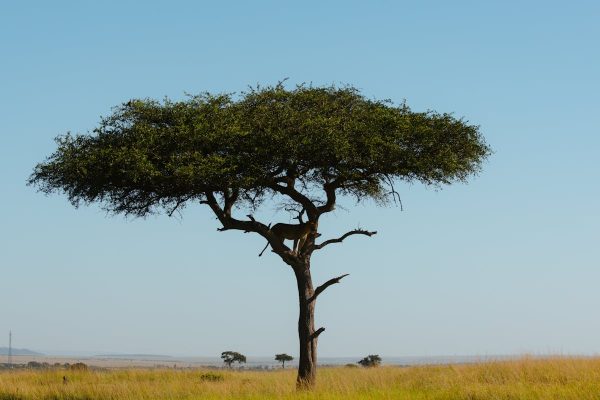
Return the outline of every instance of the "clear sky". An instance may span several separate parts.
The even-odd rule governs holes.
[[[598,1],[372,1],[238,2],[25,1],[1,3],[0,19],[0,346],[7,345],[9,328],[13,330],[13,345],[48,352],[115,352],[213,356],[231,348],[249,355],[297,354],[297,296],[292,272],[273,253],[257,258],[265,240],[235,232],[217,233],[218,222],[201,206],[188,206],[181,218],[153,217],[139,221],[107,216],[96,206],[74,209],[62,195],[44,196],[24,184],[34,165],[53,152],[55,135],[90,130],[116,105],[131,98],[182,98],[184,93],[241,91],[251,84],[269,84],[289,76],[289,83],[351,83],[371,97],[405,101],[414,109],[452,112],[478,125],[495,152],[480,175],[467,184],[436,191],[417,184],[400,186],[404,210],[342,202],[345,207],[322,221],[325,238],[359,226],[380,231],[374,238],[356,236],[313,257],[315,284],[346,272],[352,274],[318,298],[317,324],[328,328],[319,341],[321,356],[354,356],[377,353],[383,356],[528,353],[600,353],[600,200],[600,75],[600,7]],[[261,215],[270,220],[288,221],[267,205]]]

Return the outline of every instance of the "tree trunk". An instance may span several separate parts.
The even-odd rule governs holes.
[[[308,260],[302,268],[295,268],[299,298],[299,319],[298,323],[299,343],[299,361],[297,381],[297,389],[309,389],[315,386],[316,380],[317,356],[317,337],[320,332],[315,333],[314,324],[314,314],[315,300],[310,298],[315,294],[310,273],[310,264]]]

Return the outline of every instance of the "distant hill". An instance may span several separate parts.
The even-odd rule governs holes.
[[[19,355],[40,356],[44,354],[26,349],[21,349],[13,348],[12,351],[12,355],[18,356]],[[0,347],[0,355],[8,355],[8,350],[10,350],[6,347]]]

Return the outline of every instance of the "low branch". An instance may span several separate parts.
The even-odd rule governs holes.
[[[218,231],[239,230],[246,232],[255,232],[268,239],[268,235],[269,227],[257,221],[250,215],[248,215],[249,221],[243,221],[234,218],[220,207],[213,193],[209,192],[205,193],[207,199],[206,202],[213,211],[223,226],[217,229]]]
[[[264,236],[264,232],[263,229],[265,225],[255,220],[255,219],[252,215],[248,214],[249,221],[238,220],[234,218],[226,216],[227,224],[220,228],[217,228],[218,231],[224,231],[232,229],[238,230],[242,230],[246,233],[253,232],[258,233]],[[266,226],[267,229],[270,229],[270,226]]]
[[[314,246],[314,250],[322,249],[324,247],[330,244],[336,243],[340,243],[348,237],[352,235],[364,235],[369,236],[369,237],[374,235],[377,234],[377,231],[368,231],[360,229],[356,229],[346,233],[340,237],[335,239],[330,239],[323,242]]]
[[[350,274],[343,274],[343,275],[333,278],[321,285],[316,288],[313,295],[308,299],[308,303],[312,302],[313,301],[328,287],[334,284],[341,282],[339,281]]]
[[[325,331],[325,328],[323,327],[321,327],[313,333],[310,337],[311,340],[316,339],[321,333]]]
[[[271,246],[274,252],[278,254],[282,259],[286,263],[294,268],[302,264],[295,253],[284,244],[270,229],[270,227],[258,221],[251,215],[247,215],[248,221],[239,220],[227,215],[219,204],[213,192],[205,192],[206,202],[223,226],[217,229],[219,231],[238,230],[246,232],[253,232],[257,233],[266,239]]]

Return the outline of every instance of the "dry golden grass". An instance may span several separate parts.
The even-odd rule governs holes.
[[[538,359],[525,358],[515,361],[494,362],[466,365],[432,366],[402,368],[398,367],[362,368],[323,368],[319,370],[317,389],[309,393],[296,393],[295,388],[295,371],[253,372],[182,370],[151,370],[137,369],[79,372],[54,370],[42,371],[7,371],[0,373],[0,400],[33,399],[79,400],[114,399],[318,399],[459,399],[469,400],[490,399],[600,399],[600,358],[562,358]],[[201,379],[202,374],[216,374],[222,376],[222,380]],[[68,375],[68,385],[62,382],[63,375]]]

